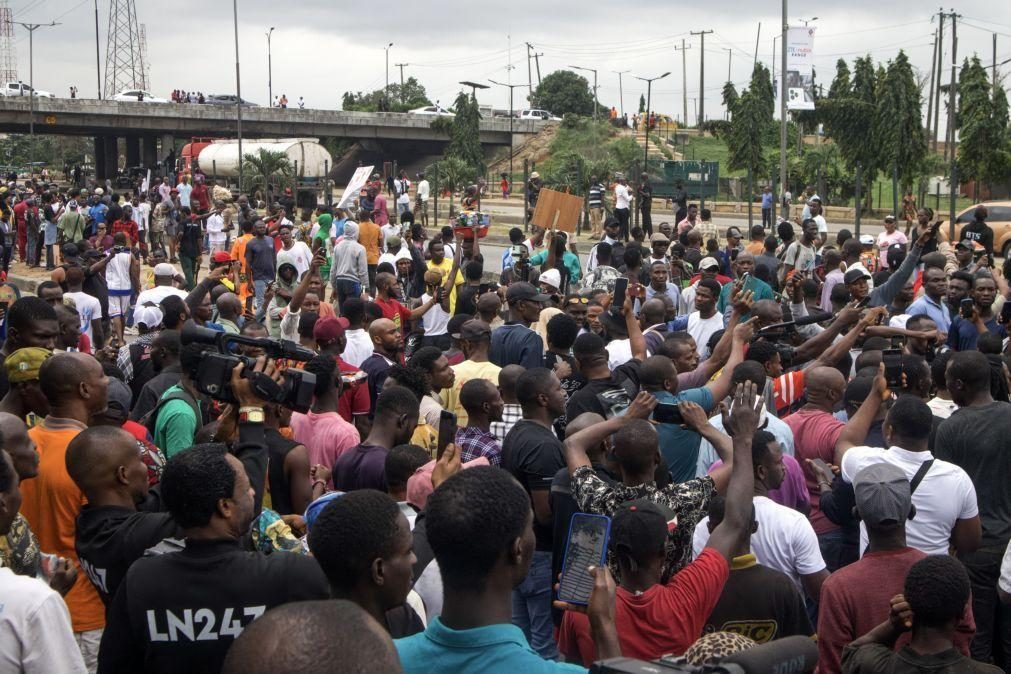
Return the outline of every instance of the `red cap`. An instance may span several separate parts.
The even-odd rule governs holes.
[[[222,251],[218,251],[213,254],[212,259],[213,263],[220,264],[220,263],[233,262],[234,260],[229,253]]]
[[[344,335],[345,331],[350,325],[349,321],[344,317],[328,317],[317,320],[313,329],[313,336],[316,341],[322,343],[330,343]]]

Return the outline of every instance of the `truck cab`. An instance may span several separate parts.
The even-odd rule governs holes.
[[[0,89],[0,95],[5,96],[30,96],[32,89],[27,83],[19,81],[15,82],[5,82]],[[39,90],[35,90],[35,97],[55,98],[54,94]]]

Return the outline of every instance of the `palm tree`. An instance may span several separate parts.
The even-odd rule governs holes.
[[[294,169],[285,153],[261,148],[256,154],[244,154],[242,168],[246,185],[251,193],[255,193],[258,188],[266,192],[269,185],[274,187],[273,193],[277,193],[282,183],[294,176]]]

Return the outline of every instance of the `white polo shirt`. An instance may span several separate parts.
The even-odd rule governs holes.
[[[624,185],[618,183],[615,187],[615,209],[629,209],[631,198],[629,189]]]
[[[753,501],[758,529],[751,537],[751,550],[760,564],[785,573],[802,589],[801,577],[822,571],[826,568],[818,543],[817,537],[807,517],[795,510],[779,504],[764,496],[754,496]],[[708,520],[706,516],[695,528],[693,542],[694,557],[698,557],[709,539]]]
[[[912,502],[916,510],[914,518],[906,522],[906,544],[929,555],[947,555],[952,530],[958,520],[972,518],[978,515],[977,499],[974,485],[965,471],[957,465],[936,458],[913,494]],[[911,482],[923,462],[934,458],[930,451],[912,452],[894,446],[889,449],[861,446],[851,448],[844,453],[841,463],[841,475],[846,482],[852,483],[856,474],[865,467],[879,463],[887,463],[900,467]],[[869,545],[865,526],[861,522],[860,554]]]

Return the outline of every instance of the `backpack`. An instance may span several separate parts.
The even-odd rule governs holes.
[[[204,424],[204,418],[198,402],[184,389],[171,392],[161,398],[155,408],[143,416],[139,421],[148,431],[153,439],[155,436],[155,431],[158,413],[165,404],[173,400],[183,400],[190,406],[196,416],[198,429]]]

